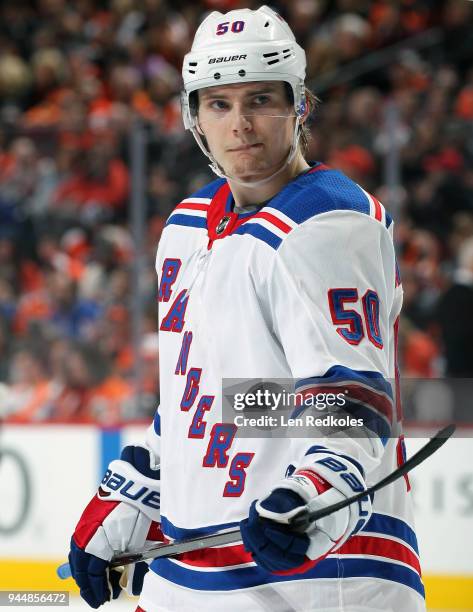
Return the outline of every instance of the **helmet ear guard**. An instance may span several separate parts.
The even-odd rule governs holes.
[[[303,98],[300,102],[296,110],[296,114],[299,118],[304,119],[307,115],[308,108],[307,107],[307,102],[304,94]]]
[[[185,90],[182,90],[180,96],[181,110],[183,121],[184,126],[186,130],[190,130],[194,127],[196,114],[191,112],[191,106],[189,96]]]

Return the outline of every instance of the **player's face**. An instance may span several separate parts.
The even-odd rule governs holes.
[[[199,91],[199,110],[198,117],[200,129],[205,137],[211,153],[227,175],[244,180],[259,180],[274,173],[286,159],[292,143],[295,116],[292,104],[288,101],[283,82],[256,82],[251,83],[211,87]]]

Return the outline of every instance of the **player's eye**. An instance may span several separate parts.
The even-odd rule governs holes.
[[[267,95],[258,95],[253,98],[253,101],[255,105],[260,106],[267,104],[271,101],[271,98]]]
[[[228,104],[223,100],[217,100],[219,99],[209,102],[210,109],[211,107],[213,110],[217,110],[219,111],[228,109]]]

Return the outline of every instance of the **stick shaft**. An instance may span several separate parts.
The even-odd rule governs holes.
[[[310,523],[320,519],[348,506],[381,489],[395,481],[409,472],[438,450],[455,431],[455,425],[452,424],[447,426],[438,432],[416,453],[402,465],[387,476],[377,483],[369,487],[364,491],[342,501],[322,509],[310,513],[302,511],[300,515],[296,515],[291,523],[296,529],[304,531],[308,527]]]

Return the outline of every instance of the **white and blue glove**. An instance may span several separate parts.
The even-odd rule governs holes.
[[[245,549],[252,554],[254,561],[268,572],[285,575],[306,572],[327,556],[342,546],[350,536],[360,531],[369,519],[372,513],[371,500],[368,495],[360,501],[319,520],[311,524],[302,534],[291,527],[291,519],[303,509],[310,512],[321,509],[341,501],[366,489],[362,470],[358,463],[348,457],[339,455],[330,451],[320,451],[313,455],[306,457],[307,462],[290,476],[279,482],[265,498],[252,503],[248,518],[239,523]]]
[[[127,446],[122,451],[121,458],[110,463],[97,493],[84,510],[71,539],[71,548],[69,560],[72,575],[80,589],[81,596],[91,607],[97,608],[105,602],[118,597],[121,591],[121,572],[109,569],[109,562],[116,553],[142,548],[148,542],[163,541],[164,537],[159,527],[160,515],[160,471],[148,449],[140,446]],[[148,565],[145,561],[129,566],[125,587],[129,594],[140,595]]]

